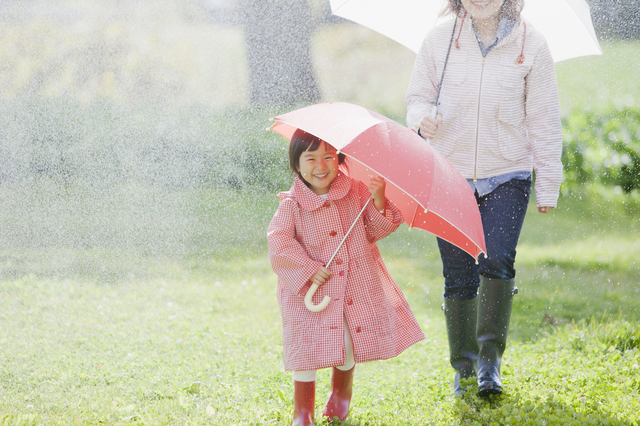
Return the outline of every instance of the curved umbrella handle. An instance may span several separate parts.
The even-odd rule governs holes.
[[[326,308],[332,298],[326,295],[325,295],[321,303],[314,305],[312,301],[312,298],[319,286],[315,283],[311,285],[311,286],[304,299],[306,308],[313,312],[319,312]]]

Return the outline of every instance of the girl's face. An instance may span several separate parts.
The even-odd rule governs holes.
[[[315,193],[319,195],[328,194],[331,183],[337,175],[339,166],[338,155],[335,148],[323,141],[316,151],[304,151],[300,157],[298,170],[301,174],[304,180],[310,184],[310,189]]]
[[[497,20],[499,12],[505,0],[461,0],[464,8],[474,21],[478,21]]]

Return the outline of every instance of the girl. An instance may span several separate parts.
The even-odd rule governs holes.
[[[284,360],[285,370],[294,371],[294,410],[293,425],[311,425],[314,418],[316,369],[332,367],[331,393],[323,414],[331,420],[336,417],[342,421],[348,416],[355,363],[395,357],[424,337],[403,295],[386,270],[375,242],[395,231],[403,221],[401,213],[385,196],[385,182],[380,177],[373,179],[368,189],[363,183],[349,178],[339,169],[345,160],[344,154],[338,154],[335,148],[311,134],[298,129],[291,139],[289,150],[290,168],[296,176],[291,190],[280,194],[280,204],[268,228],[268,244],[272,267],[278,278],[278,300],[282,316]],[[304,298],[312,282],[320,286],[312,300],[317,305],[327,294],[332,300],[322,312],[311,312],[305,307]],[[371,195],[372,200],[329,266],[325,267],[347,231]]]
[[[407,94],[407,122],[410,127],[417,125],[422,136],[431,139],[433,147],[447,158],[468,180],[475,193],[483,224],[488,257],[480,259],[479,264],[461,250],[442,240],[438,241],[442,261],[445,287],[444,302],[451,364],[455,370],[454,389],[459,396],[463,390],[459,381],[476,376],[480,396],[503,393],[500,372],[501,359],[505,349],[515,287],[515,264],[516,247],[529,201],[533,169],[536,174],[535,190],[539,213],[546,213],[556,207],[562,176],[562,132],[554,64],[544,37],[520,17],[524,0],[448,0],[448,9],[457,19],[434,28],[425,40],[417,57]],[[442,113],[433,119],[429,113],[434,105],[447,54],[449,58],[442,85],[439,109]]]

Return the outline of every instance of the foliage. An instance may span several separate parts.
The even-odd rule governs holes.
[[[575,111],[563,120],[564,138],[563,163],[565,167],[565,180],[568,185],[579,185],[587,183],[596,183],[616,188],[628,194],[635,190],[640,190],[640,109],[625,109],[619,111],[613,110],[603,114],[585,111]]]
[[[68,98],[85,105],[106,99],[118,103],[143,107],[152,105],[179,106],[201,104],[216,108],[246,105],[248,76],[246,52],[242,27],[212,25],[196,1],[155,0],[153,8],[142,7],[134,2],[118,2],[95,0],[62,1],[39,0],[28,2],[14,1],[1,3],[0,32],[5,35],[0,41],[0,91],[3,99]]]
[[[285,188],[291,180],[286,172],[288,161],[285,140],[278,135],[265,131],[270,117],[276,114],[276,109],[228,109],[217,113],[206,107],[193,106],[186,108],[126,108],[110,102],[94,103],[84,107],[62,99],[51,99],[47,101],[9,101],[0,103],[0,183],[18,183],[41,177],[67,183],[101,186],[132,181],[172,188],[213,186],[239,189],[249,187],[273,190]]]
[[[269,123],[268,118],[278,114],[279,110],[237,108],[215,111],[201,105],[182,108],[128,108],[106,101],[83,106],[64,99],[51,99],[46,101],[5,101],[0,103],[0,183],[13,184],[43,177],[57,181],[102,187],[108,185],[131,181],[171,188],[213,187],[239,189],[252,188],[273,191],[286,189],[291,182],[285,140],[280,136],[265,130]],[[613,192],[629,194],[640,188],[640,110],[630,108],[602,113],[577,110],[563,119],[564,137],[563,162],[565,166],[565,187],[571,189],[594,184],[612,188]]]

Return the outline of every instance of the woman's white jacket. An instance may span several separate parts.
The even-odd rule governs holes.
[[[535,191],[538,206],[556,207],[562,176],[562,131],[554,64],[545,40],[528,22],[519,21],[508,36],[502,40],[483,58],[469,18],[465,20],[461,27],[459,18],[440,94],[438,112],[442,114],[443,121],[431,143],[434,148],[443,155],[468,179],[482,179],[513,172],[535,170]],[[417,56],[406,98],[408,114],[407,123],[410,128],[432,111],[454,24],[452,20],[434,28],[426,38]],[[517,63],[521,52],[524,57],[522,63]]]

